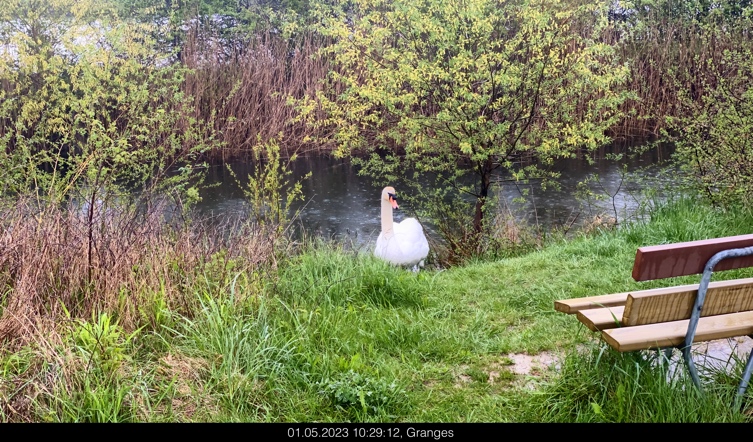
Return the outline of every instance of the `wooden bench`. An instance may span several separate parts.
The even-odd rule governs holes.
[[[638,248],[632,275],[637,282],[703,273],[699,284],[687,285],[555,301],[555,310],[574,315],[591,330],[601,332],[604,341],[620,352],[643,350],[680,348],[693,381],[700,388],[700,381],[690,353],[692,343],[740,336],[753,335],[753,278],[714,282],[709,282],[714,271],[753,267],[753,234]],[[738,400],[744,395],[753,367],[753,354],[748,359],[738,391]]]

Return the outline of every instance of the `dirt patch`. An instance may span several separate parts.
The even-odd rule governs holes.
[[[518,353],[511,353],[506,356],[513,362],[509,367],[509,369],[516,374],[525,376],[530,375],[539,375],[553,365],[557,366],[558,360],[554,353],[545,351],[535,355],[531,355]]]
[[[525,388],[531,390],[535,389],[536,381],[540,379],[546,371],[552,367],[556,369],[560,367],[558,355],[552,352],[545,351],[538,354],[532,355],[521,353],[512,353],[508,354],[502,359],[507,361],[507,365],[506,369],[516,375],[517,379],[511,384],[520,388]]]
[[[494,362],[486,368],[485,372],[489,375],[487,382],[492,385],[504,380],[508,377],[503,375],[511,370],[506,369],[510,364],[506,361],[502,361],[503,363],[498,363]]]
[[[462,388],[471,383],[473,378],[467,374],[469,366],[464,364],[457,367],[457,368],[454,374],[455,382],[454,384],[455,388]]]
[[[750,353],[753,349],[753,339],[744,336],[694,344],[692,352],[693,359],[700,374],[706,371],[725,371],[729,373],[736,364],[745,364]],[[674,349],[671,361],[669,375],[671,376],[678,367],[685,370],[685,364],[680,350]]]
[[[718,369],[731,367],[736,361],[744,363],[753,349],[753,339],[744,335],[741,337],[718,340],[700,343],[693,346],[694,361],[700,366],[713,367]],[[559,369],[559,357],[556,353],[545,351],[535,355],[531,355],[519,353],[511,353],[506,356],[513,363],[509,366],[510,370],[519,375],[530,376],[536,376],[540,375],[549,368]],[[675,350],[675,357],[679,354],[679,350]]]
[[[208,369],[208,364],[204,359],[192,358],[179,354],[169,354],[160,360],[160,374],[167,379],[172,379],[175,384],[175,393],[171,399],[171,408],[182,418],[190,419],[199,412],[204,413],[218,408],[206,390],[201,377],[201,373]],[[161,409],[164,405],[160,404],[157,408]]]
[[[559,370],[561,364],[562,354],[550,351],[545,351],[532,355],[524,353],[511,353],[501,356],[498,363],[493,363],[485,370],[488,374],[488,382],[493,385],[501,382],[505,373],[513,373],[518,379],[511,383],[518,387],[532,389],[536,388],[536,384],[550,369]],[[749,337],[740,337],[706,342],[694,345],[693,356],[699,371],[712,368],[716,370],[724,369],[729,370],[734,364],[745,363],[749,354],[753,351],[753,340]],[[455,376],[456,381],[455,386],[459,388],[472,382],[472,377],[466,374],[467,366],[461,366]],[[670,374],[678,367],[685,367],[679,350],[675,350],[671,363]]]
[[[439,381],[435,379],[430,379],[432,380],[427,380],[423,382],[424,387],[428,389],[432,389],[438,386],[440,383]]]
[[[695,345],[693,351],[695,353],[694,358],[697,364],[727,369],[736,361],[746,362],[748,355],[753,349],[753,339],[746,336],[707,342]]]
[[[495,370],[493,370],[489,372],[489,377],[488,381],[490,384],[494,384],[499,377],[500,376],[500,372]]]
[[[736,363],[746,363],[749,354],[753,351],[753,339],[745,336],[741,337],[718,340],[700,343],[693,346],[693,358],[699,370],[712,368],[716,370],[729,370]],[[551,368],[558,370],[560,366],[560,356],[552,352],[545,351],[535,355],[530,355],[522,353],[510,353],[504,357],[513,363],[507,365],[509,370],[522,377],[539,377],[547,370]],[[675,349],[672,359],[672,368],[677,367],[678,363],[684,367],[680,351]]]

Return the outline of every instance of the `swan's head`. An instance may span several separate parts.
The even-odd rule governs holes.
[[[394,188],[390,186],[383,188],[382,195],[382,200],[386,201],[391,204],[393,209],[398,209],[399,207],[397,203],[396,197],[396,193]]]

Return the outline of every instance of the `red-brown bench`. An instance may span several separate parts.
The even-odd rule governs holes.
[[[740,336],[753,335],[753,278],[714,282],[709,282],[714,271],[753,267],[753,234],[689,242],[642,247],[637,250],[632,276],[637,282],[703,273],[699,284],[687,285],[598,296],[560,300],[555,302],[555,310],[574,315],[591,330],[601,332],[604,341],[620,352],[654,349],[678,348],[682,350],[688,369],[695,384],[700,388],[700,381],[690,353],[692,343]],[[753,358],[749,358],[738,391],[738,399],[744,394],[753,368]]]

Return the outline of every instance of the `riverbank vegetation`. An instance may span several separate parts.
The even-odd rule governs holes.
[[[576,0],[433,2],[273,2],[264,7],[243,2],[0,0],[0,297],[0,421],[748,421],[749,399],[739,411],[728,407],[736,387],[735,372],[709,372],[709,394],[699,396],[679,370],[669,375],[642,355],[616,355],[551,307],[555,299],[654,287],[630,280],[629,269],[638,246],[750,233],[753,157],[749,136],[753,110],[751,24],[753,8],[749,1],[685,1],[583,2]],[[441,234],[431,266],[415,275],[322,239],[290,236],[291,206],[301,187],[290,180],[284,163],[302,153],[353,156],[365,173],[410,183],[420,174],[438,178],[434,189],[416,189],[413,199]],[[645,201],[645,218],[632,223],[596,222],[589,232],[536,232],[500,217],[488,200],[493,170],[504,169],[511,181],[557,185],[551,166],[564,157],[590,157],[613,140],[671,142],[676,148],[673,167],[688,180],[681,197]],[[246,219],[202,218],[190,209],[199,196],[205,163],[246,157],[256,167],[250,177],[237,177],[255,212]],[[521,374],[514,371],[518,356],[548,354],[558,362]],[[465,195],[476,199],[450,206],[437,201]],[[750,275],[749,270],[718,274],[719,279]]]
[[[551,304],[557,298],[653,287],[654,283],[634,283],[629,274],[636,246],[748,232],[753,213],[737,210],[723,212],[692,199],[679,199],[652,212],[650,221],[615,230],[603,230],[569,240],[554,240],[541,250],[504,260],[477,263],[440,271],[407,272],[333,244],[313,242],[274,258],[281,251],[238,230],[224,243],[213,243],[210,229],[152,233],[177,238],[134,245],[140,252],[121,257],[120,272],[111,271],[109,282],[126,273],[118,289],[91,291],[76,304],[68,300],[75,292],[76,252],[59,258],[50,252],[30,263],[34,243],[21,260],[3,262],[5,294],[22,290],[8,277],[37,268],[36,274],[14,279],[38,295],[32,305],[42,316],[23,329],[22,340],[6,341],[0,360],[0,415],[3,421],[440,421],[747,421],[747,404],[741,412],[728,406],[737,388],[735,374],[710,373],[706,394],[700,397],[678,369],[669,385],[664,371],[641,356],[615,354],[571,318],[554,312]],[[516,361],[527,356],[549,356],[527,373],[515,373]],[[750,276],[750,271],[720,272],[718,279]],[[28,233],[54,244],[50,231]],[[676,283],[691,283],[687,276]]]

